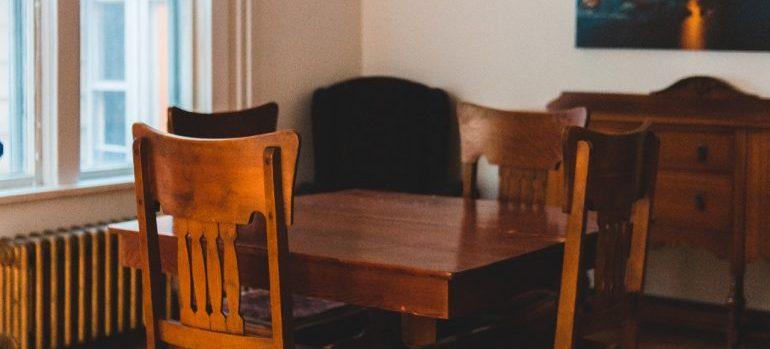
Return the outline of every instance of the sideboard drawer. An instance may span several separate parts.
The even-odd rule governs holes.
[[[654,210],[655,224],[659,224],[677,227],[730,232],[733,226],[732,217],[732,177],[724,175],[689,173],[677,173],[661,171],[658,176]]]
[[[735,139],[733,133],[706,132],[687,132],[663,130],[655,131],[661,140],[660,159],[660,169],[668,169],[706,171],[732,172],[735,155]]]
[[[681,126],[666,126],[658,124],[653,124],[652,129],[660,139],[661,143],[659,167],[663,169],[684,170],[712,172],[732,172],[735,154],[735,138],[733,133],[704,130],[690,130]],[[625,132],[633,130],[642,124],[636,122],[593,120],[590,125],[591,129],[607,132]]]

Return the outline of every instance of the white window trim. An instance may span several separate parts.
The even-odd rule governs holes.
[[[134,181],[133,176],[123,176],[89,180],[82,180],[74,184],[68,185],[47,186],[33,187],[26,187],[15,189],[9,189],[0,191],[0,207],[5,205],[22,203],[63,198],[83,196],[112,192],[125,191],[133,190],[134,186]]]
[[[210,8],[211,27],[208,31],[210,35],[210,61],[206,65],[211,68],[205,72],[211,81],[210,106],[215,110],[227,110],[240,109],[252,106],[254,101],[253,80],[253,72],[256,65],[253,42],[255,26],[253,24],[254,13],[257,9],[253,0],[233,0],[227,1],[197,0],[207,3]]]
[[[44,59],[50,59],[54,61],[54,70],[53,75],[42,77],[48,81],[56,81],[53,93],[45,102],[54,103],[50,108],[53,114],[49,116],[49,124],[55,124],[56,148],[49,150],[56,155],[56,178],[44,178],[44,187],[50,183],[63,186],[73,185],[78,183],[80,155],[80,114],[81,110],[80,101],[81,94],[80,81],[81,77],[80,72],[81,43],[80,26],[80,1],[55,1],[56,11],[51,13],[55,18],[55,27],[45,29],[52,29],[55,34],[54,52],[44,52]]]

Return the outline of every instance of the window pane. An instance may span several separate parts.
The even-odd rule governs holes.
[[[102,165],[121,164],[127,161],[127,155],[125,151],[126,139],[125,106],[125,93],[121,92],[98,92],[94,98],[95,101],[93,114],[100,120],[104,120],[104,124],[99,128],[104,130],[104,134],[99,137],[104,139],[103,143],[99,144],[95,147],[94,152],[96,162]]]
[[[81,61],[82,87],[81,116],[81,172],[87,174],[107,170],[130,169],[132,164],[130,139],[131,123],[144,122],[160,128],[166,125],[165,110],[173,101],[174,89],[177,83],[175,46],[176,38],[175,0],[83,0],[81,7],[82,36]]]
[[[105,120],[103,127],[104,133],[105,145],[110,146],[126,146],[126,140],[125,105],[125,93],[121,92],[101,92],[97,94],[95,106],[97,109],[93,112],[99,118]]]
[[[9,1],[4,1],[0,10],[0,141],[4,146],[4,151],[8,151],[12,134],[11,128],[10,105],[10,98],[9,93],[11,80],[11,66],[10,62],[11,54],[11,9]],[[7,175],[12,172],[11,159],[10,155],[3,155],[0,159],[0,175]]]
[[[17,0],[0,0],[0,143],[2,143],[3,154],[0,158],[0,179],[31,177],[32,173],[30,157],[31,153],[28,145],[30,125],[26,116],[25,94],[25,60],[27,56],[23,23],[23,1]]]
[[[96,25],[96,36],[95,51],[98,62],[94,63],[101,67],[98,70],[100,79],[107,80],[123,80],[125,75],[125,6],[120,2],[106,2],[102,3],[97,3],[94,8]]]

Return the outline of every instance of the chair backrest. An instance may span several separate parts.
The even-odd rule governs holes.
[[[268,103],[263,105],[252,108],[236,111],[213,113],[199,113],[188,111],[175,107],[168,108],[168,132],[176,135],[199,138],[232,138],[252,136],[276,131],[278,115],[278,105],[274,103]]]
[[[604,319],[602,323],[624,327],[623,348],[636,348],[635,312],[636,304],[643,287],[644,270],[646,262],[647,241],[657,169],[659,141],[646,124],[635,131],[622,134],[605,134],[577,127],[569,127],[564,133],[564,152],[565,184],[564,211],[570,214],[566,237],[562,280],[557,321],[555,349],[573,348],[576,332],[583,332],[579,326],[594,325],[594,321],[576,321],[576,316]],[[594,286],[589,307],[579,307],[579,298],[588,292],[586,283],[582,281],[585,269],[584,243],[587,211],[596,211],[599,228],[595,253]]]
[[[143,261],[143,275],[149,275],[143,284],[144,308],[148,348],[154,348],[162,342],[186,348],[220,348],[240,346],[254,348],[293,348],[291,329],[291,299],[285,275],[288,252],[286,229],[292,222],[293,189],[300,139],[293,130],[249,137],[217,140],[188,138],[161,133],[143,124],[135,124],[134,129],[134,159],[137,205]],[[244,337],[244,324],[240,313],[240,285],[235,246],[236,226],[248,224],[253,219],[263,219],[266,229],[273,330],[273,338]],[[159,319],[161,296],[160,254],[155,216],[159,209],[174,218],[173,231],[178,238],[178,267],[180,323]]]
[[[565,127],[572,126],[585,127],[589,118],[588,111],[584,108],[576,108],[564,111],[546,112],[529,112],[497,110],[467,103],[462,103],[457,107],[461,141],[461,150],[463,194],[466,197],[476,197],[477,166],[480,157],[484,156],[491,163],[499,166],[499,200],[517,202],[529,205],[546,204],[560,204],[561,183],[549,183],[549,177],[559,179],[558,167],[562,160],[562,133]]]
[[[382,77],[366,77],[343,82],[316,91],[313,97],[312,117],[315,158],[315,191],[331,191],[354,188],[383,190],[427,194],[445,193],[452,182],[449,169],[451,165],[451,147],[449,142],[452,129],[451,106],[449,97],[444,91],[406,80]]]

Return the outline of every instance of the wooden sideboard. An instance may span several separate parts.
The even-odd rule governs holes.
[[[764,99],[740,91],[724,81],[709,77],[691,77],[679,81],[667,88],[647,95],[604,93],[565,92],[547,106],[551,110],[585,106],[591,111],[590,128],[608,131],[629,130],[647,120],[652,121],[654,130],[661,140],[658,182],[654,200],[654,221],[650,237],[653,246],[682,245],[705,249],[730,261],[730,290],[727,299],[730,316],[727,329],[729,346],[734,348],[739,344],[742,314],[745,307],[743,284],[746,263],[761,258],[770,259],[770,156],[770,99]]]

